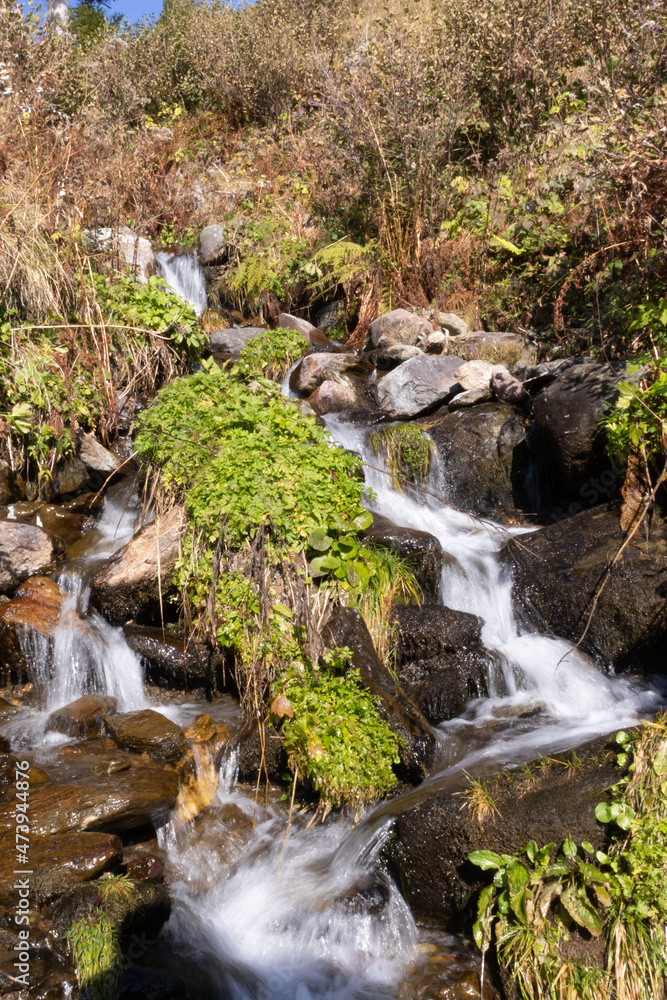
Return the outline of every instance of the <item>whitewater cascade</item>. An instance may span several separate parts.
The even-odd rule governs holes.
[[[168,251],[158,252],[155,256],[157,274],[164,278],[167,285],[192,306],[197,316],[201,315],[207,307],[207,295],[205,277],[195,251],[185,252],[172,253]]]

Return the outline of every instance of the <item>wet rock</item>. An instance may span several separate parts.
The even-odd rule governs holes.
[[[359,613],[351,608],[335,607],[323,631],[324,640],[331,649],[346,646],[352,650],[352,665],[360,671],[361,680],[371,693],[379,698],[383,713],[390,727],[405,742],[400,752],[401,763],[400,770],[402,776],[413,782],[420,782],[434,761],[436,749],[435,738],[430,726],[420,711],[407,694],[399,687],[389,671],[380,661],[365,623]]]
[[[324,381],[337,378],[347,371],[366,372],[354,354],[337,353],[339,354],[320,353],[308,355],[302,359],[290,376],[290,389],[302,396],[308,396],[316,390]]]
[[[225,233],[225,229],[223,225],[219,224],[213,224],[202,229],[199,238],[198,248],[200,261],[202,265],[214,265],[221,262],[226,250]]]
[[[111,696],[93,695],[87,695],[51,713],[45,727],[47,732],[53,731],[84,739],[96,737],[105,732],[104,718],[115,711],[117,704],[117,699]]]
[[[74,492],[81,488],[87,481],[89,477],[88,469],[80,459],[75,457],[71,457],[64,462],[57,472],[55,483],[55,491],[57,495],[65,494]]]
[[[521,506],[525,493],[525,477],[527,469],[525,421],[515,409],[502,404],[484,404],[471,408],[461,409],[451,412],[442,410],[421,423],[434,440],[441,462],[441,481],[440,488],[447,499],[469,512],[479,515],[493,515],[503,510]]]
[[[594,595],[625,537],[620,529],[618,507],[608,505],[590,509],[536,531],[525,538],[525,549],[512,539],[501,551],[501,559],[513,571],[513,599],[523,613],[542,630],[547,630],[574,642],[579,640],[585,628]],[[600,597],[582,648],[600,660],[603,665],[613,664],[616,668],[666,672],[667,608],[667,523],[661,518],[655,517],[648,539],[643,531],[637,533],[615,565]]]
[[[13,497],[13,479],[9,465],[4,461],[0,459],[0,507],[10,503]]]
[[[391,370],[395,368],[403,362],[415,357],[422,356],[424,352],[418,347],[405,344],[391,344],[391,345],[373,350],[365,351],[363,357],[376,366],[379,370]]]
[[[80,513],[72,513],[63,506],[50,504],[42,504],[30,520],[58,538],[64,546],[68,546],[79,539],[84,532],[87,515]]]
[[[493,395],[490,388],[488,389],[474,389],[459,393],[452,398],[447,405],[450,412],[475,406],[492,401]]]
[[[454,313],[449,313],[437,312],[434,319],[440,329],[446,331],[451,336],[457,337],[470,332],[468,324],[464,320]]]
[[[208,713],[202,713],[197,717],[192,725],[186,730],[185,735],[188,742],[195,744],[206,744],[217,759],[222,751],[229,743],[231,735],[229,728],[223,724],[217,724]]]
[[[337,413],[357,410],[369,405],[369,401],[359,393],[351,381],[343,377],[335,380],[328,379],[321,383],[317,388],[308,398],[307,402],[315,413],[320,416],[329,413]]]
[[[500,365],[494,365],[492,370],[491,381],[491,386],[495,397],[498,402],[504,403],[516,406],[522,406],[526,404],[530,398],[528,392],[519,380],[509,373],[505,367]]]
[[[346,305],[345,300],[335,300],[322,307],[315,315],[317,330],[326,331],[340,326],[344,323],[346,311]]]
[[[100,829],[118,831],[159,823],[166,819],[175,802],[178,791],[178,778],[174,772],[157,767],[137,763],[128,770],[106,776],[91,776],[91,781],[40,788],[30,794],[31,836],[53,835],[78,830]],[[15,828],[14,804],[11,800],[0,805],[0,837],[5,837]]]
[[[30,577],[48,570],[57,556],[62,552],[63,547],[58,539],[41,528],[16,521],[8,521],[0,520],[0,593],[8,592]]]
[[[505,772],[489,780],[484,787],[495,807],[485,810],[473,793],[466,795],[464,788],[432,796],[398,816],[395,826],[395,838],[389,849],[405,898],[415,913],[437,921],[452,929],[461,927],[477,891],[485,884],[480,871],[468,861],[468,853],[482,849],[511,854],[520,850],[533,838],[541,845],[552,841],[559,845],[570,835],[578,843],[585,839],[599,849],[605,845],[604,829],[595,818],[595,808],[620,775],[606,749],[607,739],[603,738],[578,748],[580,762],[567,754],[556,754],[553,759],[561,762],[509,774]]]
[[[0,734],[0,754],[4,755],[9,754],[11,747],[9,739],[5,736]]]
[[[286,313],[281,313],[278,318],[278,326],[282,328],[291,329],[297,331],[310,340],[311,335],[319,333],[316,327],[308,321]]]
[[[429,356],[423,355],[404,362],[386,375],[378,382],[375,391],[378,405],[391,419],[409,419],[446,401],[454,392],[458,384],[455,373],[461,365],[461,359],[453,356]]]
[[[268,777],[270,783],[281,784],[284,776],[288,771],[287,755],[284,746],[284,738],[274,727],[264,725],[261,733],[256,720],[249,720],[239,732],[234,747],[237,756],[239,781],[255,783],[259,774],[262,780]]]
[[[422,606],[397,606],[392,609],[392,618],[397,628],[395,653],[397,670],[401,675],[410,663],[434,658],[481,646],[482,619],[475,615],[451,609],[442,605],[424,605]]]
[[[139,753],[148,753],[151,758],[157,761],[175,760],[187,751],[187,742],[182,729],[165,716],[151,709],[141,711],[118,714],[104,718],[106,730],[121,748]]]
[[[207,349],[211,354],[224,353],[237,358],[245,346],[257,337],[265,334],[267,330],[257,327],[246,327],[244,328],[230,328],[217,330],[210,335]]]
[[[89,880],[104,871],[119,865],[122,855],[122,844],[119,837],[108,833],[92,832],[78,832],[52,836],[31,836],[29,858],[31,899],[33,903],[44,903],[60,895],[77,884]],[[5,842],[0,844],[0,902],[10,905],[16,903],[16,846]]]
[[[43,577],[31,577],[16,593],[12,601],[6,604],[0,605],[0,661],[14,672],[27,670],[30,665],[26,660],[25,652],[26,646],[22,641],[26,634],[30,634],[34,649],[40,642],[47,648],[54,635],[61,611],[64,595],[53,581]]]
[[[171,905],[168,891],[165,886],[155,883],[136,883],[131,893],[115,893],[101,894],[100,889],[102,881],[81,885],[69,891],[54,903],[50,909],[50,915],[59,936],[64,936],[73,923],[89,912],[104,912],[120,934],[122,944],[128,942],[135,933],[141,942],[155,938],[170,915]]]
[[[489,984],[487,975],[484,984],[483,995],[480,976],[477,972],[471,971],[451,986],[441,991],[439,1000],[500,1000],[500,994]]]
[[[133,539],[106,562],[93,578],[91,585],[91,600],[112,623],[121,624],[131,619],[150,622],[152,616],[159,616],[160,602],[160,588],[164,599],[172,582],[175,565],[180,553],[180,542],[185,529],[185,516],[182,508],[174,508],[140,531]],[[160,572],[158,577],[158,553]]]
[[[182,636],[175,634],[169,630],[158,627],[126,624],[123,631],[129,646],[140,655],[147,670],[148,683],[162,687],[176,688],[190,691],[208,689],[211,683],[210,652],[203,643],[188,642]]]
[[[82,437],[78,451],[78,457],[88,470],[106,474],[110,474],[116,471],[121,464],[119,459],[99,442],[93,435],[85,433]]]
[[[620,487],[623,480],[605,453],[606,433],[600,422],[608,408],[617,399],[619,381],[638,379],[638,374],[628,376],[627,371],[616,372],[608,366],[586,360],[570,366],[536,397],[534,403],[535,430],[531,437],[532,450],[539,456],[538,466],[541,482],[541,488],[545,501],[564,495],[577,498],[581,506],[589,506],[592,502],[609,499],[611,489]],[[611,479],[605,494],[594,486],[603,474]]]
[[[389,549],[409,561],[414,571],[426,602],[438,603],[441,577],[443,565],[443,553],[439,541],[429,533],[414,529],[401,527],[379,514],[373,514],[373,525],[366,530],[363,536],[365,540]]]
[[[511,370],[514,365],[524,366],[533,365],[537,362],[537,348],[535,344],[518,334],[499,332],[472,332],[462,334],[456,338],[455,347],[457,355],[463,360],[484,360],[503,365]]]
[[[126,868],[126,874],[136,882],[162,882],[165,870],[165,865],[161,858],[149,854],[134,859],[128,862]]]
[[[383,348],[398,344],[416,345],[419,340],[434,332],[432,324],[426,319],[404,309],[396,309],[379,317],[370,324],[369,331],[370,345],[374,348]]]
[[[377,916],[384,910],[390,898],[390,889],[386,882],[373,873],[369,873],[365,876],[361,876],[356,883],[334,900],[338,906],[350,915],[358,915]]]
[[[489,391],[491,387],[491,379],[495,367],[491,362],[483,360],[474,360],[465,363],[457,370],[456,377],[461,386],[464,391],[475,390],[485,390]]]

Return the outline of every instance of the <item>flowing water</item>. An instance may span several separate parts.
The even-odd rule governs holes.
[[[192,306],[198,317],[207,309],[207,297],[206,284],[203,271],[198,261],[195,250],[191,252],[171,253],[167,251],[159,252],[155,255],[157,273],[164,278],[167,284],[182,298]]]
[[[494,654],[495,666],[488,679],[489,697],[471,701],[462,717],[439,726],[440,764],[420,787],[370,812],[357,826],[344,818],[308,827],[307,818],[297,813],[287,827],[287,806],[270,793],[267,802],[256,803],[253,790],[237,785],[233,756],[223,763],[218,790],[205,799],[208,805],[193,822],[182,808],[158,834],[168,862],[175,905],[162,939],[168,943],[164,967],[186,968],[197,997],[224,1000],[432,1000],[477,965],[475,956],[463,941],[418,926],[379,859],[394,816],[426,796],[450,787],[463,768],[479,774],[574,745],[632,723],[656,710],[658,693],[640,680],[608,676],[562,639],[521,631],[513,613],[510,581],[497,555],[507,537],[529,533],[469,517],[427,494],[395,491],[369,444],[367,431],[330,417],[327,424],[335,442],[364,456],[367,486],[374,494],[370,507],[400,525],[435,534],[447,556],[440,586],[443,604],[481,616],[484,643]],[[46,708],[54,708],[90,691],[117,696],[121,711],[147,706],[139,659],[128,647],[122,634],[89,608],[89,578],[96,567],[130,539],[143,518],[139,502],[131,490],[116,487],[109,492],[94,530],[69,560],[59,583],[67,595],[50,655],[32,650],[37,683],[46,693]],[[446,488],[437,466],[428,487],[437,496]],[[197,763],[211,786],[212,761]]]

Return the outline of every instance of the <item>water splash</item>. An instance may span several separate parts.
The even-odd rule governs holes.
[[[204,274],[195,252],[179,253],[160,252],[155,255],[157,272],[175,292],[192,306],[198,317],[207,309],[207,294]]]

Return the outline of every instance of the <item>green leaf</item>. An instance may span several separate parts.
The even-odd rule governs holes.
[[[363,513],[355,517],[351,522],[354,527],[360,531],[364,531],[373,524],[373,516],[369,511],[364,511]]]
[[[596,937],[601,933],[602,925],[599,915],[589,902],[582,891],[571,886],[561,894],[560,901],[574,922],[583,927]]]
[[[575,843],[569,834],[562,846],[563,853],[568,859],[573,860],[577,855],[577,847]]]
[[[326,530],[320,527],[311,532],[307,540],[308,545],[317,551],[325,552],[330,548],[333,543],[333,538],[327,534]]]
[[[468,855],[468,859],[475,865],[485,870],[499,869],[505,867],[505,861],[503,857],[489,850],[479,850]]]
[[[605,802],[601,802],[596,806],[595,813],[596,818],[600,823],[607,824],[611,822],[614,818],[609,804]]]

